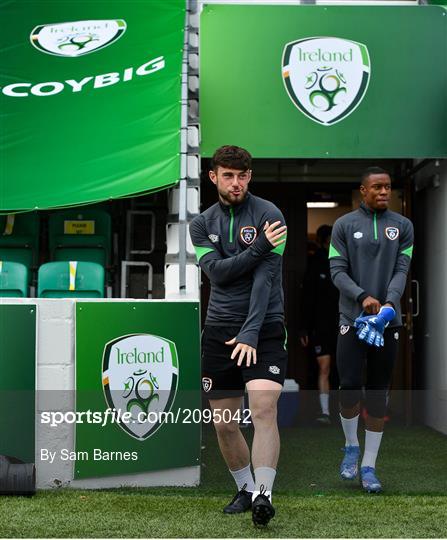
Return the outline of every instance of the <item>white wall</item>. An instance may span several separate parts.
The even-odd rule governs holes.
[[[324,224],[330,225],[332,226],[337,219],[352,210],[352,206],[339,206],[335,208],[316,208],[308,209],[307,213],[308,219],[307,226],[307,230],[308,234],[316,234],[317,229]]]
[[[425,188],[417,192],[415,199],[416,233],[415,256],[416,276],[419,280],[421,288],[420,305],[420,315],[415,321],[417,345],[416,361],[423,375],[424,390],[418,391],[419,403],[423,405],[425,423],[447,435],[447,160],[439,162],[439,167],[431,166],[420,173],[415,182],[421,187],[425,184]]]

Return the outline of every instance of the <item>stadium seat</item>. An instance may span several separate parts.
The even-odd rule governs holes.
[[[17,262],[5,261],[0,261],[0,297],[28,297],[28,268],[23,264]]]
[[[112,239],[111,216],[103,210],[88,208],[82,208],[55,212],[49,216],[49,247],[51,261],[74,261],[95,262],[105,267],[110,266]]]
[[[0,215],[0,260],[22,263],[29,269],[37,266],[39,249],[39,216],[37,212],[28,212],[28,213]]]
[[[103,267],[99,264],[91,262],[75,261],[60,261],[47,263],[41,266],[38,273],[38,298],[104,298],[105,276],[105,272]]]

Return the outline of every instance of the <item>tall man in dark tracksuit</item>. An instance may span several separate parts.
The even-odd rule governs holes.
[[[266,525],[276,512],[271,503],[271,494],[279,453],[279,436],[277,424],[277,403],[285,377],[287,359],[282,282],[282,254],[284,250],[286,229],[283,215],[273,204],[248,193],[248,187],[251,177],[251,156],[246,150],[233,146],[225,146],[218,149],[213,156],[209,177],[217,188],[219,201],[194,219],[190,226],[190,233],[200,266],[210,280],[211,288],[206,321],[202,336],[202,385],[209,398],[220,449],[238,488],[238,493],[224,509],[224,513],[233,514],[251,510],[254,525]],[[255,430],[252,449],[254,480],[250,468],[250,452],[238,425],[238,416],[246,386],[248,392],[251,414]]]
[[[337,348],[337,364],[340,380],[341,421],[345,437],[345,454],[340,469],[341,478],[353,479],[357,476],[360,451],[357,433],[363,370],[366,362],[366,406],[368,414],[366,421],[365,448],[360,471],[363,488],[369,492],[381,491],[381,484],[376,475],[375,464],[383,433],[387,391],[391,381],[393,367],[398,351],[399,329],[402,324],[400,303],[405,287],[413,249],[413,227],[411,221],[399,214],[388,210],[391,192],[390,174],[378,167],[371,167],[363,174],[360,189],[363,200],[359,209],[339,218],[334,225],[329,256],[332,280],[340,292],[340,325]],[[381,337],[370,345],[358,338],[356,325],[372,318],[375,325],[378,321],[383,327],[384,313],[391,313],[392,320],[384,331],[382,345]],[[359,315],[367,316],[358,320]]]

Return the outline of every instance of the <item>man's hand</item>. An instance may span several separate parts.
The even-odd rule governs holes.
[[[287,226],[285,225],[278,228],[281,222],[277,221],[270,225],[267,220],[264,226],[264,231],[267,238],[273,247],[277,247],[279,245],[283,244],[286,240],[286,234]]]
[[[238,366],[241,366],[245,356],[246,356],[246,366],[249,367],[251,363],[256,364],[257,360],[256,353],[256,349],[247,344],[238,343],[234,349],[231,355],[231,359],[235,359],[239,352],[239,357],[237,363]],[[234,345],[236,342],[236,338],[234,338],[229,341],[225,342],[226,345]]]
[[[372,296],[368,296],[363,300],[362,305],[363,310],[366,314],[371,315],[376,315],[379,311],[381,307],[381,305],[379,301],[373,297]]]

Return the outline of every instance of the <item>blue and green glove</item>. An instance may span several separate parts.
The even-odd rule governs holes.
[[[390,306],[382,306],[378,314],[377,315],[361,316],[356,319],[354,325],[357,329],[357,335],[360,340],[365,341],[368,345],[378,347],[384,347],[384,339],[383,335],[385,329],[394,318],[396,314],[394,309]]]

